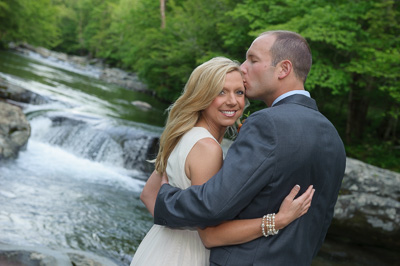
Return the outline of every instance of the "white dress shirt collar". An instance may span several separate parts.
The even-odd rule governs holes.
[[[275,105],[276,103],[285,98],[292,95],[296,94],[300,94],[304,95],[308,97],[311,97],[309,92],[304,90],[292,90],[294,91],[290,91],[281,95],[277,98],[274,101],[271,106],[271,107]]]

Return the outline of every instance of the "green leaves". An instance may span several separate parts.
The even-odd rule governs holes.
[[[328,61],[323,59],[323,58],[313,63],[311,70],[306,82],[306,90],[312,91],[319,87],[326,88],[331,90],[332,95],[341,94],[347,93],[349,89],[348,85],[351,79],[351,75],[344,69],[333,65]]]
[[[50,47],[54,46],[57,41],[59,30],[56,23],[57,10],[52,4],[50,0],[39,0],[35,1],[23,0],[0,0],[0,42],[18,41],[22,41],[37,45]]]

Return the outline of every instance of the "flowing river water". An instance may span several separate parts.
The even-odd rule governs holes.
[[[107,258],[117,265],[125,266],[129,264],[138,245],[152,224],[152,218],[138,198],[151,169],[146,158],[160,135],[165,119],[164,111],[167,106],[149,95],[128,90],[99,80],[99,70],[95,68],[83,70],[68,64],[50,58],[44,59],[37,54],[22,55],[10,52],[0,51],[0,77],[15,85],[25,88],[43,96],[42,100],[31,104],[22,104],[23,109],[31,125],[32,133],[25,150],[21,151],[17,159],[13,161],[0,162],[0,245],[12,245],[59,250],[73,250],[87,252]],[[371,261],[370,265],[391,265],[377,263],[367,258],[362,263],[348,262],[342,251],[336,251],[331,242],[325,242],[326,250],[313,261],[313,266],[330,265],[366,265],[365,261]],[[337,246],[350,250],[356,261],[368,254],[356,248],[350,243],[341,243]],[[132,104],[133,101],[148,102],[153,108],[144,110]]]
[[[121,265],[127,265],[131,259],[139,242],[152,224],[151,217],[139,200],[139,194],[149,173],[142,150],[146,150],[159,136],[165,119],[164,110],[166,106],[148,95],[132,91],[105,83],[96,78],[96,70],[77,71],[74,67],[64,63],[41,59],[37,54],[27,56],[1,51],[0,56],[0,77],[11,83],[30,90],[45,97],[48,101],[42,104],[25,104],[24,111],[31,124],[32,132],[26,150],[20,152],[18,159],[11,162],[0,162],[0,242],[9,244],[57,249],[67,248],[91,252],[111,259]],[[131,104],[132,101],[144,101],[154,106],[149,110],[143,110]],[[125,150],[119,144],[124,143]]]

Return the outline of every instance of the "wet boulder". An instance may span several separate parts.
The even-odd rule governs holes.
[[[4,159],[13,158],[17,157],[19,150],[25,148],[30,135],[31,131],[30,125],[20,107],[18,107],[5,102],[0,102],[0,159]]]
[[[20,86],[15,85],[8,82],[4,79],[0,77],[0,98],[12,100],[13,101],[22,103],[37,104],[37,105],[47,103],[51,100],[41,95],[35,93],[29,90],[25,89]]]
[[[383,169],[367,164],[355,159],[347,158],[347,164],[341,189],[335,209],[334,216],[329,232],[329,236],[334,236],[343,240],[363,245],[369,245],[386,247],[391,249],[400,250],[400,209],[400,173],[395,172]]]
[[[55,250],[44,247],[29,247],[10,245],[0,243],[0,265],[9,266],[15,265],[44,266],[117,266],[117,264],[107,258],[91,253],[82,251],[67,249],[59,249]]]

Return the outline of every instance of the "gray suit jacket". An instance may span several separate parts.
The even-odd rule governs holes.
[[[218,173],[202,186],[193,186],[185,190],[181,190],[166,184],[161,187],[156,203],[154,221],[157,224],[173,227],[198,226],[203,227],[214,225],[226,220],[236,219],[257,218],[269,213],[278,212],[280,204],[296,183],[301,186],[301,194],[311,183],[316,190],[311,207],[307,214],[296,220],[274,236],[262,237],[241,245],[212,248],[210,259],[211,265],[243,266],[248,265],[310,265],[313,258],[321,247],[332,219],[335,204],[344,174],[346,158],[343,144],[335,128],[318,110],[314,99],[301,95],[292,95],[282,100],[272,107],[254,113],[246,120],[236,140],[229,149],[222,168]]]

